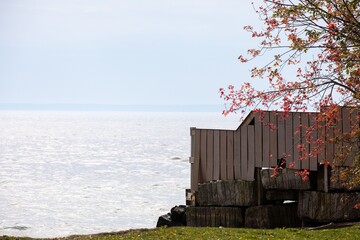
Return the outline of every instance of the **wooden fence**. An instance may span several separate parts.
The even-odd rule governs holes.
[[[283,112],[267,111],[262,113],[251,112],[237,130],[224,130],[191,128],[191,155],[190,159],[191,165],[191,190],[196,191],[198,184],[214,180],[227,180],[238,179],[248,181],[254,181],[254,176],[255,168],[263,168],[276,167],[278,164],[278,159],[286,158],[287,166],[291,164],[294,169],[307,169],[311,171],[317,171],[319,163],[323,163],[325,161],[334,162],[335,158],[335,153],[340,151],[341,146],[351,143],[334,144],[335,134],[345,133],[349,133],[353,124],[359,125],[359,121],[357,117],[359,113],[357,109],[346,108],[344,107],[339,111],[338,120],[331,126],[327,127],[323,124],[316,121],[317,112],[291,112],[285,117]],[[340,164],[347,166],[352,164],[356,150],[354,146],[352,155]],[[313,148],[317,148],[315,152]]]

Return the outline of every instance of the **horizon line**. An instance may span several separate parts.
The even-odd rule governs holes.
[[[142,111],[157,112],[155,111],[164,112],[221,112],[224,108],[224,106],[220,104],[168,104],[167,105],[163,104],[74,104],[68,103],[64,104],[58,103],[45,104],[39,103],[0,103],[0,110],[10,110],[19,111],[23,110],[36,111]]]

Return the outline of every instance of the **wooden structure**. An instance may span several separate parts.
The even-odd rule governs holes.
[[[228,130],[206,129],[191,128],[191,155],[190,159],[191,167],[191,192],[197,192],[199,184],[212,181],[221,180],[234,180],[255,181],[255,169],[276,167],[278,164],[278,160],[285,157],[288,164],[293,162],[293,169],[298,170],[306,169],[310,171],[317,171],[320,164],[325,161],[332,162],[336,161],[335,156],[338,147],[333,140],[334,138],[334,128],[336,128],[338,133],[346,133],[350,132],[352,124],[358,124],[358,120],[357,116],[359,113],[357,109],[342,107],[339,113],[338,120],[335,125],[328,127],[321,123],[316,122],[316,116],[322,112],[291,112],[284,115],[284,112],[270,111],[260,112],[251,112],[236,130]],[[325,142],[317,152],[315,156],[311,155],[310,151],[313,146],[309,143],[320,140]],[[354,158],[355,150],[353,154],[340,164],[344,166],[351,166]],[[309,134],[308,129],[313,127],[317,124],[322,126]],[[302,156],[299,155],[298,146],[302,144]],[[325,167],[325,177],[327,179],[327,172]]]
[[[360,204],[360,186],[352,188],[351,192],[344,188],[342,180],[329,182],[329,175],[342,168],[347,168],[351,166],[358,151],[359,142],[334,141],[339,137],[351,132],[354,126],[359,127],[359,110],[355,108],[341,107],[335,117],[336,121],[322,122],[316,121],[324,112],[292,112],[288,113],[273,111],[251,112],[236,130],[205,129],[191,128],[191,189],[187,189],[187,221],[189,226],[209,226],[269,228],[280,227],[298,227],[302,224],[324,223],[331,221],[339,221],[360,220],[360,209],[354,209],[355,205]],[[305,181],[296,172],[307,169],[310,173],[310,177]],[[328,166],[325,162],[333,163],[337,168],[329,171]],[[272,168],[277,168],[279,174],[275,174]],[[339,156],[347,150],[347,155]],[[281,165],[285,159],[286,166]],[[290,200],[292,204],[285,203]]]

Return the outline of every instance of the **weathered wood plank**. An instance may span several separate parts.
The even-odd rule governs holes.
[[[197,188],[198,181],[197,177],[198,177],[197,171],[195,171],[195,150],[195,140],[196,128],[190,128],[191,146],[191,152],[190,157],[191,169],[190,174],[191,174],[190,178],[191,180],[190,184],[191,190],[195,191],[194,190],[194,188]]]
[[[231,180],[234,179],[234,131],[227,131],[227,179]]]
[[[196,129],[194,129],[195,138],[194,139],[194,155],[193,174],[193,180],[192,185],[191,187],[192,191],[197,191],[198,187],[198,183],[203,182],[202,176],[199,174],[200,168],[200,160],[201,138],[201,134],[200,130]]]
[[[285,147],[287,166],[295,161],[294,160],[293,151],[294,147],[293,136],[294,138],[293,121],[294,113],[289,113],[285,120]]]
[[[358,202],[360,198],[360,193],[327,193],[315,191],[301,191],[299,198],[298,213],[299,217],[323,223],[330,222],[338,222],[355,220],[360,218],[360,209],[353,208]]]
[[[335,147],[334,152],[335,156],[334,154],[336,164],[341,166],[344,165],[346,159],[342,156],[343,150],[343,142],[338,140],[336,140],[334,146]],[[342,111],[343,107],[339,108],[337,113],[335,129],[334,136],[337,137],[342,137],[343,131],[342,127],[343,125],[342,118],[343,120]]]
[[[277,119],[278,137],[278,152],[277,159],[284,158],[286,158],[286,148],[285,150],[286,145],[285,128],[285,123],[284,116],[281,114],[279,114]]]
[[[326,161],[333,163],[334,157],[334,126],[328,126],[330,127],[326,127],[326,147],[325,145],[326,153],[325,151]]]
[[[251,207],[246,210],[245,215],[245,227],[250,228],[273,228],[294,227],[301,227],[301,222],[296,213],[297,211],[297,204],[284,204],[282,205],[270,205]]]
[[[220,178],[220,134],[219,130],[215,130],[214,133],[214,166],[213,179],[215,180],[219,180]]]
[[[261,171],[261,179],[264,189],[269,190],[269,189],[276,190],[307,190],[311,189],[311,187],[310,180],[303,180],[300,175],[294,173],[298,170],[286,169],[286,171],[279,171],[279,173],[278,174],[274,174],[274,170],[272,169],[264,169],[262,170]]]
[[[238,130],[234,132],[234,175],[235,179],[241,179],[241,132],[240,127]]]
[[[250,181],[254,181],[255,167],[255,148],[254,133],[254,126],[248,125],[247,128],[248,132],[247,136],[248,134],[248,160],[247,162],[248,168],[246,180]]]
[[[317,131],[317,136],[319,141],[319,145],[318,148],[319,148],[318,152],[319,152],[317,157],[318,161],[319,164],[323,164],[326,160],[326,148],[325,150],[326,144],[326,132],[325,123],[323,122],[318,122],[316,123]],[[317,116],[319,114],[318,112]]]
[[[226,180],[227,178],[227,164],[226,160],[227,156],[227,140],[226,131],[222,130],[221,132],[220,130],[220,179],[222,180]]]
[[[263,153],[263,160],[262,167],[270,167],[270,138],[269,119],[269,112],[265,112],[264,114],[264,118],[262,123],[262,127],[263,133],[262,131],[263,137],[262,141]]]
[[[253,206],[257,204],[257,185],[254,181],[250,182],[249,181],[233,180],[218,180],[220,181],[215,181],[199,184],[197,196],[197,201],[200,206]]]
[[[248,135],[247,137],[248,132],[247,130],[248,126],[242,126],[240,127],[241,135],[241,151],[240,149],[241,155],[241,180],[246,180],[248,168]]]
[[[293,143],[293,147],[294,165],[294,169],[301,169],[301,165],[300,156],[297,146],[302,143],[301,140],[301,128],[300,117],[301,119],[300,113],[294,113],[293,122],[293,139],[294,139]]]
[[[342,107],[342,130],[344,135],[346,135],[350,134],[351,130],[350,123],[351,113],[349,108],[344,107],[343,109]],[[352,153],[347,150],[349,150],[351,145],[350,143],[345,141],[344,143],[343,141],[343,145],[346,156],[344,160],[344,165],[349,167],[352,162],[352,160],[350,156],[351,154]]]
[[[270,166],[272,167],[276,167],[277,165],[278,154],[277,134],[277,113],[272,111],[270,114],[269,118],[270,124],[269,141],[270,147]]]
[[[359,108],[353,108],[351,114],[351,126],[352,130],[359,128],[360,122],[360,113],[358,109]],[[359,139],[353,143],[351,154],[351,161],[349,161],[348,166],[351,166],[359,150]]]
[[[316,149],[312,149],[315,147],[317,148],[316,144],[316,141],[318,137],[318,132],[316,126],[316,114],[313,113],[309,115],[309,127],[311,127],[310,142],[311,142],[310,149],[311,154],[310,159],[310,171],[316,171],[318,167],[318,158],[317,160],[318,155],[317,153],[318,149],[314,150]],[[314,147],[311,147],[312,146]]]
[[[239,207],[188,207],[186,214],[186,218],[187,226],[196,227],[225,227],[238,228],[244,226],[244,220],[243,209]]]
[[[201,138],[200,161],[200,171],[201,179],[204,179],[202,180],[207,181],[208,178],[206,174],[206,167],[207,159],[206,155],[207,151],[206,147],[207,145],[207,131],[206,129],[202,129],[200,130],[201,134]]]
[[[255,136],[255,166],[258,167],[262,167],[263,153],[262,154],[263,150],[262,133],[262,123],[259,118],[260,117],[260,113],[256,113],[254,118]]]
[[[207,175],[206,181],[210,181],[213,180],[214,164],[214,131],[212,130],[207,130],[207,134],[206,157],[206,177]]]
[[[307,134],[309,129],[309,113],[301,113],[301,126],[302,124],[301,131],[301,135],[303,147],[301,168],[304,169],[310,169],[309,157],[310,149],[309,141],[308,137],[309,135]]]

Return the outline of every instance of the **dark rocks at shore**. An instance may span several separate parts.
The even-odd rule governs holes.
[[[160,227],[165,226],[169,227],[176,226],[186,226],[186,206],[182,205],[180,205],[172,208],[171,208],[170,212],[166,214],[159,217],[156,227]]]

